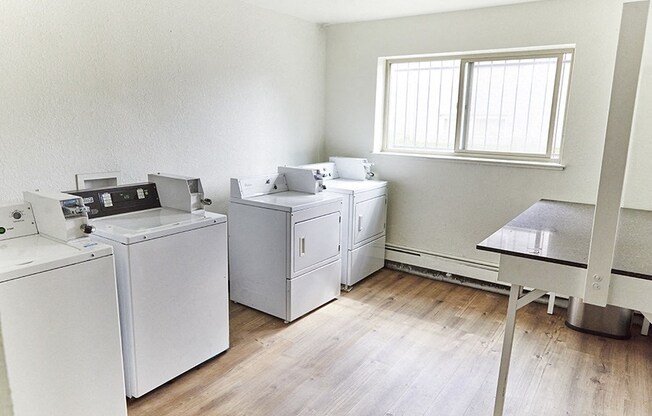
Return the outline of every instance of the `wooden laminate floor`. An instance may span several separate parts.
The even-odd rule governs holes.
[[[231,348],[226,352],[143,397],[128,402],[129,415],[261,415],[270,416],[301,415],[440,415],[444,416],[492,414],[507,303],[505,296],[388,270],[381,270],[335,301],[290,324],[240,305],[231,304]],[[618,341],[579,333],[564,327],[565,310],[559,308],[554,316],[546,315],[544,304],[531,304],[519,311],[506,402],[506,415],[652,415],[652,339],[635,334],[630,341]]]

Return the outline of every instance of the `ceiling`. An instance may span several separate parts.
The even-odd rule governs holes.
[[[245,2],[256,6],[299,18],[308,21],[320,24],[330,24],[383,19],[418,15],[494,6],[530,2],[539,0],[242,0]]]

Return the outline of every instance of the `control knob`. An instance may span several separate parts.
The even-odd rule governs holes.
[[[80,227],[83,233],[87,234],[91,234],[94,230],[95,232],[95,226],[88,224],[82,224]]]
[[[20,220],[21,219],[23,215],[22,212],[18,211],[14,211],[13,213],[12,211],[12,218],[16,220]]]

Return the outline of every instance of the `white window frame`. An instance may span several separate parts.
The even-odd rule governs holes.
[[[480,159],[485,160],[515,162],[521,161],[530,166],[534,163],[561,165],[564,135],[561,131],[559,156],[553,154],[555,142],[556,126],[565,129],[565,120],[561,120],[562,124],[557,124],[558,108],[561,100],[560,93],[560,85],[563,75],[563,58],[565,54],[571,54],[568,84],[565,90],[569,95],[575,52],[575,45],[560,45],[560,46],[452,53],[388,57],[378,58],[378,75],[376,105],[375,142],[374,151],[377,153],[451,157],[466,160]],[[556,70],[548,131],[546,154],[470,150],[466,148],[466,137],[468,126],[468,108],[471,80],[469,79],[470,67],[474,62],[502,60],[548,58],[557,58]],[[460,67],[454,146],[452,150],[393,148],[388,145],[388,121],[390,81],[390,68],[392,64],[401,63],[430,61],[435,60],[460,60]],[[566,110],[570,100],[566,96]],[[563,112],[566,118],[567,111]]]

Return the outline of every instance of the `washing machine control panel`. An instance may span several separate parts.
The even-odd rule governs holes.
[[[68,193],[82,197],[84,204],[90,208],[89,218],[94,218],[132,212],[161,207],[156,184],[152,183],[139,183],[141,184],[126,185],[115,187],[75,191],[69,191]]]
[[[22,203],[20,204],[6,205],[0,206],[0,241],[18,237],[21,237],[38,233],[35,223],[33,213],[31,207],[28,203]]]

